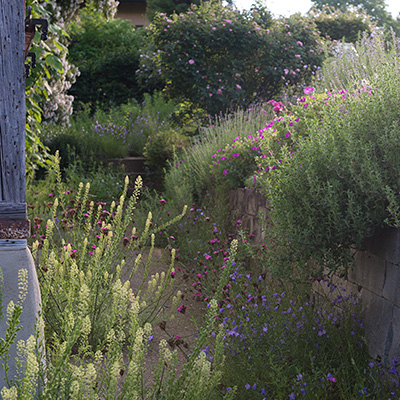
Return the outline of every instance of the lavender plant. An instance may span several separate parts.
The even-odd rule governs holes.
[[[260,107],[257,107],[246,110],[238,110],[234,114],[221,116],[216,120],[214,124],[203,130],[201,136],[193,138],[192,145],[180,159],[176,157],[172,165],[165,178],[166,197],[174,201],[179,205],[185,202],[187,204],[202,198],[210,191],[212,186],[210,166],[213,160],[213,155],[221,152],[225,147],[231,145],[236,137],[244,138],[258,130],[271,116],[270,110]],[[180,182],[179,186],[175,185],[174,182]]]

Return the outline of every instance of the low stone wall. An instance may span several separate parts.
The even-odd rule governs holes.
[[[336,280],[338,284],[344,287],[349,291],[358,295],[361,301],[366,333],[366,337],[371,356],[375,358],[379,356],[386,364],[394,358],[400,356],[400,229],[387,229],[377,233],[371,238],[365,239],[365,251],[355,251],[354,256],[354,264],[349,270],[346,277]]]
[[[125,171],[130,177],[133,183],[139,175],[143,177],[145,174],[145,164],[146,158],[142,157],[126,157],[124,158],[112,159],[108,159],[108,162],[116,167],[123,166]]]
[[[385,363],[389,363],[394,357],[400,357],[400,229],[387,229],[377,233],[372,237],[365,240],[365,250],[353,252],[354,262],[344,276],[332,276],[332,283],[345,289],[347,293],[355,294],[360,299],[365,327],[366,338],[371,356],[375,358],[379,356]],[[235,190],[230,193],[230,204],[232,217],[242,221],[241,227],[252,236],[252,243],[256,245],[264,241],[265,237],[261,224],[262,220],[268,221],[269,209],[268,201],[260,192],[253,188]],[[314,287],[314,291],[328,293],[330,289],[324,288],[320,283]],[[263,216],[261,221],[260,212]]]
[[[248,233],[252,243],[256,245],[262,243],[266,237],[262,223],[268,221],[269,209],[268,199],[255,188],[242,188],[240,189],[232,190],[229,195],[229,204],[231,212],[231,217],[234,222],[240,220],[239,227]]]

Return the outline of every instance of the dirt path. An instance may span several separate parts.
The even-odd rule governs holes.
[[[177,310],[171,310],[171,301],[166,303],[163,310],[163,314],[158,319],[159,323],[153,328],[153,339],[150,344],[146,358],[146,367],[145,382],[151,382],[153,374],[150,367],[157,365],[159,357],[159,342],[164,338],[169,345],[171,350],[176,348],[178,361],[177,370],[179,374],[185,362],[186,356],[190,354],[194,347],[198,330],[201,326],[202,320],[205,313],[206,305],[204,302],[195,301],[194,297],[192,293],[192,288],[190,279],[184,279],[180,272],[175,275],[173,290],[174,294],[180,289],[183,298],[181,304],[186,306],[183,312],[178,312]],[[170,265],[170,255],[168,250],[155,248],[153,252],[148,279],[154,274],[163,272],[167,273]],[[142,281],[145,262],[149,253],[145,251],[143,253],[143,264],[139,267],[137,272],[131,279],[131,286],[135,294]],[[173,320],[166,316],[172,312]]]

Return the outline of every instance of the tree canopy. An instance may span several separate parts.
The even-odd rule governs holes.
[[[386,10],[385,0],[312,0],[312,2],[317,8],[322,9],[327,5],[343,12],[349,10],[349,8],[353,7],[360,10],[365,10],[367,14],[371,17],[371,20],[376,21],[382,26],[391,18]]]
[[[152,21],[156,13],[163,13],[169,15],[173,14],[174,12],[178,14],[186,12],[192,4],[200,5],[201,0],[147,0],[146,5],[146,11],[147,17]]]

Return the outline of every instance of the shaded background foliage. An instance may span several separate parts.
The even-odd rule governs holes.
[[[132,99],[141,100],[143,92],[138,85],[135,73],[139,66],[138,47],[141,40],[141,31],[134,28],[130,22],[117,19],[108,20],[100,14],[92,12],[84,12],[79,21],[70,24],[69,31],[71,39],[69,46],[69,60],[79,68],[80,75],[68,93],[75,97],[75,106],[81,103],[89,105],[92,113],[98,108],[105,109],[125,103]]]

